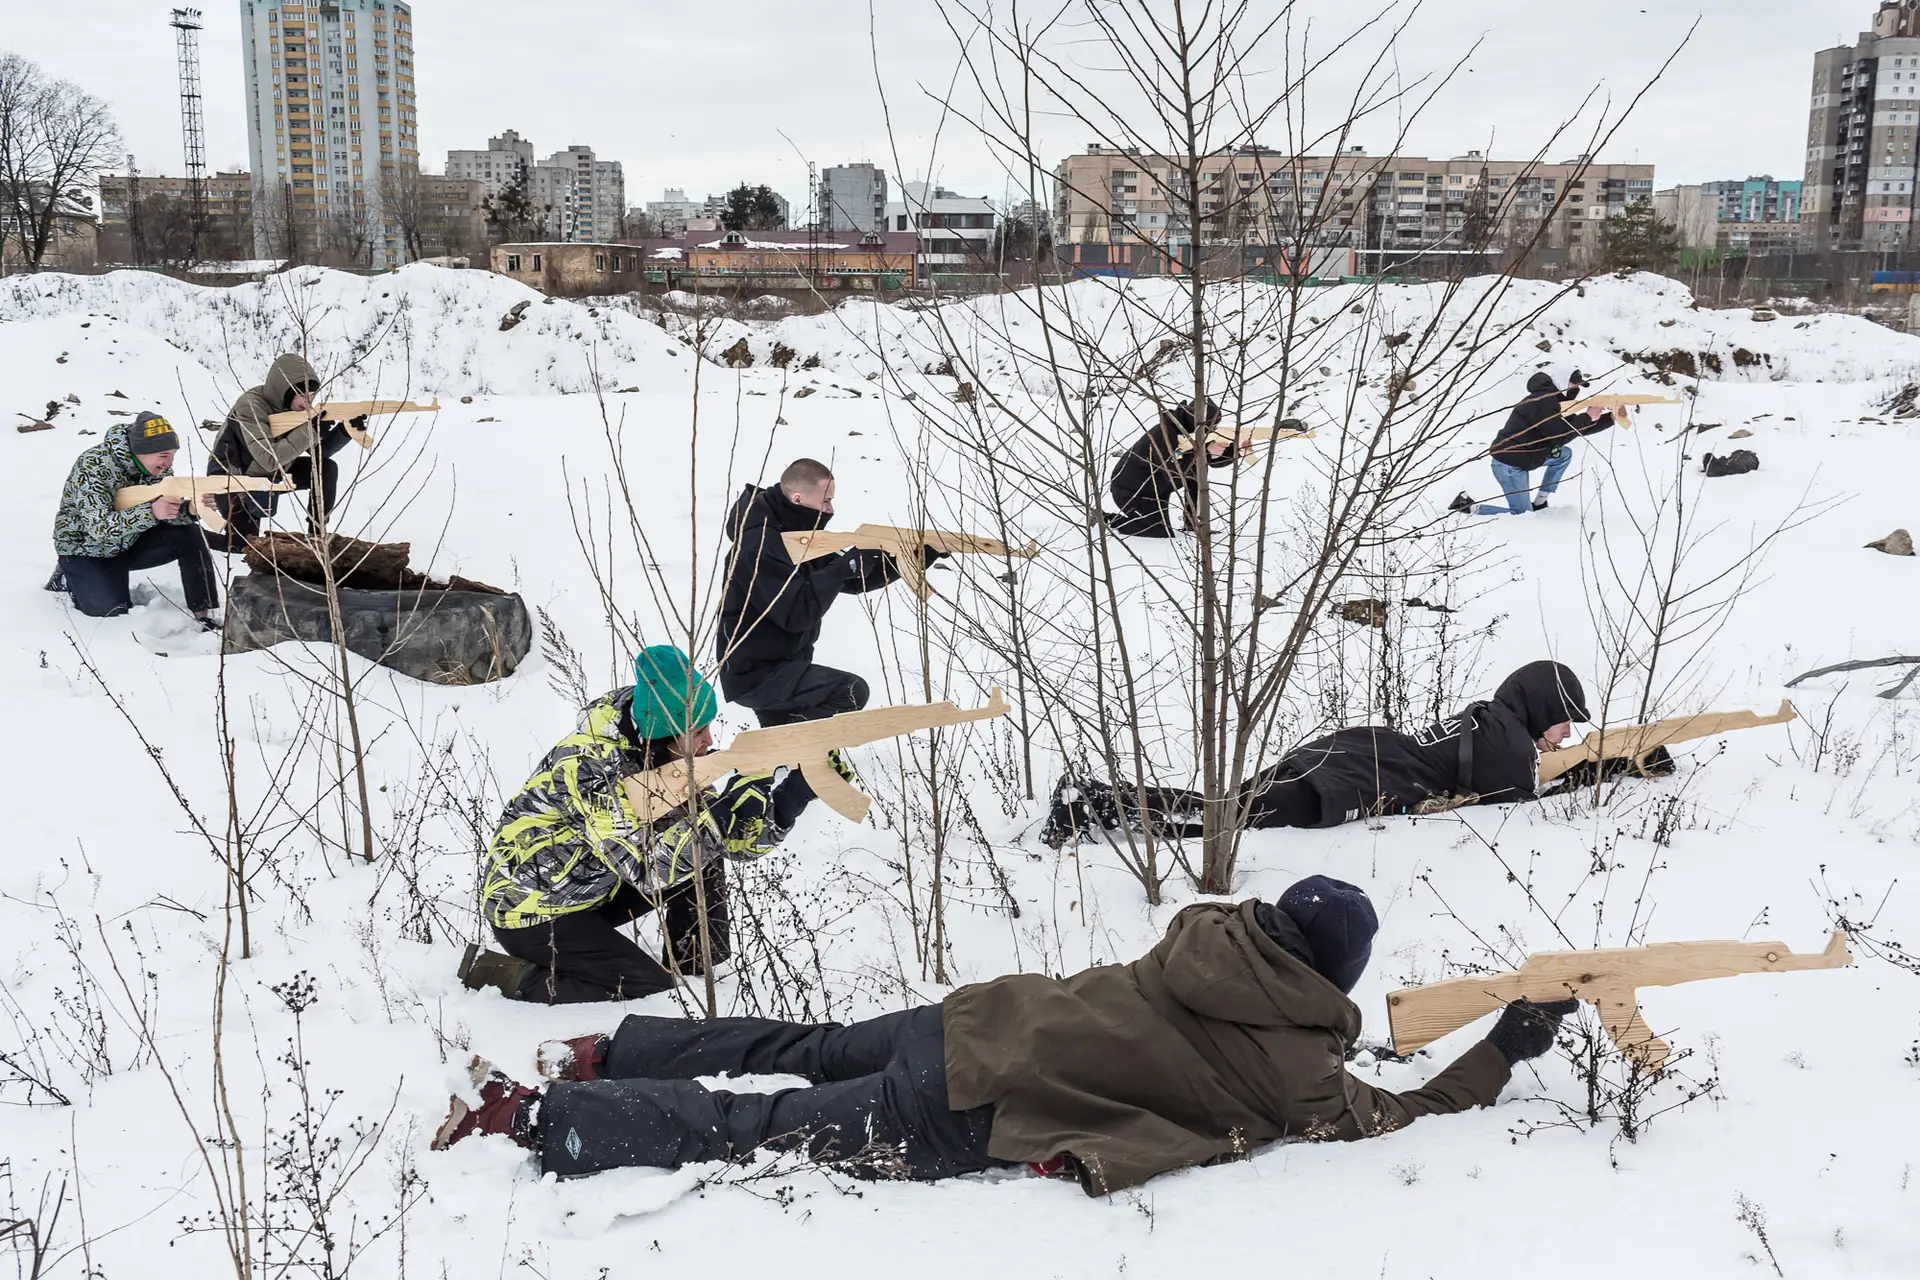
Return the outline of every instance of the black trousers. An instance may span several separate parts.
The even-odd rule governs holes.
[[[512,998],[536,1003],[559,1004],[638,999],[675,987],[674,974],[640,947],[620,927],[654,910],[653,899],[625,884],[613,899],[597,908],[568,914],[538,925],[513,929],[493,928],[501,949],[538,967],[524,979]],[[699,904],[693,880],[688,880],[662,896],[663,930],[673,963],[681,975],[702,973]],[[730,924],[724,862],[716,860],[703,870],[707,931],[712,960],[716,965],[730,956]]]
[[[1116,513],[1102,513],[1108,528],[1123,536],[1170,538],[1177,533],[1172,524],[1169,502],[1176,490],[1162,482],[1145,484],[1130,493],[1123,493],[1116,487],[1111,493],[1120,510]],[[1183,515],[1188,529],[1194,528],[1197,518],[1200,482],[1197,477],[1188,479],[1180,489]]]
[[[1263,772],[1242,786],[1240,800],[1246,806],[1243,827],[1249,829],[1284,827],[1319,827],[1323,810],[1318,795],[1310,783],[1300,778]],[[1203,793],[1169,788],[1151,787],[1147,789],[1147,806],[1159,832],[1197,839],[1203,834]],[[1118,793],[1122,804],[1133,807],[1134,789],[1122,787]]]
[[[820,664],[797,661],[772,668],[729,700],[754,711],[762,727],[802,723],[864,708],[871,694],[866,680],[855,674]],[[782,782],[783,813],[779,817],[788,826],[817,794],[796,771]]]
[[[218,605],[217,581],[210,555],[196,525],[164,523],[144,532],[127,550],[112,558],[61,554],[58,561],[75,608],[85,615],[96,617],[116,616],[130,611],[130,572],[178,563],[187,608],[199,614]]]
[[[244,551],[244,539],[259,535],[263,520],[275,513],[280,494],[275,492],[214,495],[214,501],[228,523],[227,533],[221,534],[206,531],[206,543],[214,550],[232,555]],[[303,455],[287,466],[286,478],[309,494],[309,532],[319,532],[323,526],[322,512],[330,519],[337,499],[339,468],[330,457],[322,460],[320,489],[316,492],[313,485],[313,464],[311,455]]]
[[[933,1180],[1002,1165],[988,1155],[992,1107],[954,1112],[947,1105],[942,1009],[935,1004],[895,1013],[850,1026],[796,1024],[749,1018],[702,1020],[628,1016],[613,1036],[599,1081],[550,1085],[541,1110],[536,1145],[543,1171],[570,1177],[616,1167],[676,1168],[689,1163],[737,1158],[757,1148],[804,1151],[814,1161],[837,1163],[862,1176]],[[706,1089],[691,1076],[747,1074],[800,1074],[812,1085],[771,1094],[739,1094]]]

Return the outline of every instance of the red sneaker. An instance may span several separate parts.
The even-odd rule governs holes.
[[[604,1062],[610,1043],[610,1037],[603,1034],[592,1034],[568,1039],[544,1041],[539,1045],[536,1054],[537,1071],[544,1079],[567,1082],[585,1082],[601,1079],[599,1069]]]

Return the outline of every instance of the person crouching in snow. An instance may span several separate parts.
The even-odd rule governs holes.
[[[171,474],[179,445],[177,433],[163,416],[147,410],[122,429],[110,430],[105,440],[83,451],[74,463],[64,487],[54,523],[54,543],[59,565],[47,588],[67,591],[77,611],[96,618],[126,614],[131,608],[130,573],[171,563],[178,564],[186,606],[205,629],[218,630],[210,615],[218,603],[218,587],[212,561],[188,503],[164,496],[126,510],[116,510],[116,493],[121,488],[146,485]],[[201,496],[203,508],[211,507],[211,497]]]
[[[1410,735],[1382,726],[1351,726],[1297,747],[1243,784],[1238,800],[1244,828],[1330,827],[1361,818],[1536,798],[1538,753],[1564,745],[1574,723],[1589,720],[1579,677],[1558,661],[1535,661],[1512,672],[1489,701],[1471,703],[1456,715]],[[1055,849],[1096,830],[1143,826],[1137,789],[1069,776],[1059,783],[1041,840]],[[1198,792],[1154,786],[1146,788],[1145,811],[1158,834],[1196,838],[1202,834],[1203,795]]]
[[[1179,491],[1186,528],[1191,532],[1196,521],[1202,477],[1194,448],[1181,449],[1179,439],[1195,437],[1195,414],[1191,402],[1183,402],[1171,412],[1161,412],[1157,422],[1118,460],[1110,476],[1110,493],[1120,512],[1101,514],[1107,526],[1119,535],[1164,538],[1175,536],[1167,503]],[[1238,457],[1234,442],[1213,440],[1204,445],[1208,467],[1229,467]],[[1205,428],[1214,428],[1221,420],[1221,410],[1210,398],[1201,415]]]
[[[1463,490],[1449,506],[1453,512],[1478,515],[1523,514],[1545,508],[1572,460],[1571,442],[1578,437],[1596,434],[1614,425],[1613,415],[1590,406],[1584,414],[1562,415],[1563,403],[1579,398],[1585,381],[1577,368],[1568,377],[1565,391],[1560,390],[1552,373],[1536,372],[1527,383],[1528,398],[1514,407],[1490,449],[1491,469],[1500,489],[1500,502],[1478,504]],[[1537,498],[1532,496],[1530,472],[1546,468]]]
[[[655,908],[662,911],[668,962],[680,975],[701,973],[704,958],[716,964],[731,955],[724,860],[760,857],[783,840],[811,793],[796,790],[797,771],[775,788],[769,775],[735,775],[725,787],[707,790],[696,821],[682,808],[649,824],[637,817],[621,779],[710,750],[718,700],[685,654],[672,646],[652,646],[634,658],[635,685],[604,695],[585,710],[580,728],[556,745],[505,808],[487,852],[482,909],[504,954],[468,946],[458,974],[469,989],[493,987],[511,999],[551,1004],[639,998],[672,988],[676,979],[619,928]]]
[[[959,989],[942,1001],[843,1027],[746,1018],[692,1019],[628,1016],[612,1034],[543,1044],[537,1062],[554,1083],[528,1089],[476,1057],[470,1069],[480,1104],[456,1097],[432,1144],[438,1150],[475,1135],[504,1135],[534,1153],[542,1171],[570,1177],[618,1167],[666,1167],[743,1157],[756,1149],[795,1150],[858,1175],[929,1180],[1009,1166],[1076,1175],[1090,1196],[1121,1191],[1170,1170],[1236,1159],[1283,1137],[1357,1139],[1395,1130],[1421,1117],[1493,1104],[1517,1063],[1544,1053],[1573,1003],[1508,1006],[1489,1035],[1421,1089],[1399,1094],[1373,1087],[1347,1071],[1344,1061],[1362,1025],[1349,994],[1366,968],[1378,922],[1366,893],[1349,884],[1316,875],[1291,886],[1278,902],[1200,903],[1180,911],[1154,950],[1131,964],[1098,966],[1064,979],[1020,973]],[[799,1074],[810,1086],[760,1094],[707,1089],[693,1079],[722,1074]]]

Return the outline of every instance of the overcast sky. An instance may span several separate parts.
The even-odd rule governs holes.
[[[736,0],[726,4],[665,4],[652,0],[419,0],[413,5],[423,168],[440,172],[449,148],[484,147],[489,135],[512,126],[543,154],[577,142],[623,164],[630,204],[658,198],[663,186],[683,187],[696,198],[746,180],[767,182],[797,203],[806,194],[806,165],[872,159],[898,178],[931,177],[964,193],[1004,197],[1013,187],[1001,158],[968,120],[940,113],[935,101],[952,96],[962,116],[978,119],[980,92],[959,68],[963,35],[978,59],[990,46],[961,8],[1006,10],[1009,0],[957,0],[944,6],[925,0]],[[1394,46],[1392,65],[1409,82],[1479,46],[1462,73],[1407,128],[1406,152],[1446,156],[1476,148],[1513,159],[1547,146],[1557,160],[1584,148],[1549,131],[1596,88],[1619,106],[1645,83],[1698,17],[1699,29],[1672,69],[1597,159],[1655,164],[1658,185],[1762,174],[1801,177],[1813,52],[1852,40],[1870,21],[1877,0],[1705,0],[1697,6],[1648,0],[1426,0]],[[108,100],[144,173],[183,172],[171,4],[143,0],[7,0],[0,44]],[[201,49],[210,164],[246,167],[238,2],[207,0]],[[1094,91],[1138,118],[1112,71],[1117,57],[1086,20],[1085,0],[1022,1],[1023,22],[1063,12],[1042,47]],[[1387,44],[1384,25],[1364,34],[1310,82],[1318,122]],[[1294,35],[1312,18],[1312,49],[1326,49],[1374,12],[1365,0],[1300,0]],[[1264,105],[1279,96],[1286,51],[1277,32],[1249,56],[1248,96]],[[1042,110],[1033,127],[1048,162],[1092,138],[1085,125]],[[1354,133],[1375,154],[1390,148],[1399,127],[1389,110]],[[1253,0],[1256,27],[1280,11],[1279,0]],[[1285,144],[1277,124],[1262,140]]]

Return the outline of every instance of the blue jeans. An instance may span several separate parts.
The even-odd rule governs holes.
[[[1496,459],[1491,459],[1491,469],[1507,505],[1478,504],[1474,509],[1476,515],[1525,514],[1531,510],[1531,485],[1529,472],[1513,467]],[[1561,479],[1570,466],[1572,455],[1570,446],[1563,444],[1548,456],[1539,495],[1543,499],[1555,492]]]

